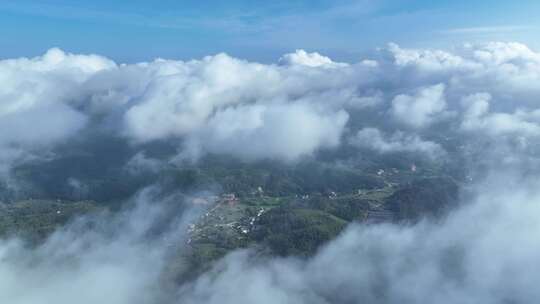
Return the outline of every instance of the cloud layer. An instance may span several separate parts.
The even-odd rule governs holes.
[[[159,140],[176,141],[180,157],[195,159],[207,153],[229,154],[247,160],[271,158],[289,161],[312,155],[322,149],[337,149],[362,128],[378,129],[390,133],[407,130],[419,139],[436,129],[447,135],[482,134],[489,136],[518,136],[528,140],[536,137],[540,129],[536,104],[540,91],[535,84],[540,77],[540,55],[519,43],[491,43],[477,46],[467,45],[453,53],[440,50],[403,49],[393,44],[356,63],[339,63],[317,53],[308,53],[302,50],[284,55],[277,66],[249,62],[221,54],[187,62],[158,59],[154,61],[134,64],[118,64],[98,55],[73,55],[53,48],[41,57],[0,60],[0,77],[4,84],[0,90],[1,129],[0,133],[1,161],[4,167],[17,159],[41,156],[57,143],[79,136],[82,130],[96,129],[125,138],[135,146]],[[360,145],[374,145],[367,142]]]

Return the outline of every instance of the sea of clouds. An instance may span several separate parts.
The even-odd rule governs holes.
[[[483,136],[511,139],[524,146],[540,135],[540,113],[536,106],[540,88],[536,85],[540,76],[540,55],[519,43],[491,43],[478,46],[467,45],[454,51],[403,49],[393,44],[374,53],[372,58],[353,63],[339,63],[319,54],[300,51],[285,55],[275,64],[263,64],[246,61],[221,54],[190,61],[155,60],[151,62],[119,64],[101,56],[69,54],[55,48],[38,57],[0,60],[0,163],[5,167],[18,160],[41,156],[56,143],[83,136],[82,130],[93,129],[118,135],[136,145],[161,140],[178,142],[179,157],[195,159],[206,153],[230,154],[247,160],[270,158],[291,161],[323,149],[333,149],[346,142],[380,151],[417,151],[425,153],[441,153],[438,143],[424,139],[425,134],[436,129],[443,133],[465,136]],[[376,141],[364,140],[375,135]]]
[[[191,283],[164,288],[161,278],[169,248],[166,242],[147,238],[154,222],[163,219],[151,191],[143,190],[133,199],[134,208],[113,216],[106,222],[93,224],[94,229],[82,229],[89,219],[81,219],[61,229],[39,248],[29,248],[17,240],[0,240],[0,302],[17,304],[36,303],[467,303],[533,303],[540,297],[540,291],[534,287],[540,272],[540,208],[538,147],[540,132],[540,55],[523,44],[495,42],[481,45],[468,45],[449,51],[426,49],[405,49],[392,44],[355,63],[338,63],[320,54],[301,51],[285,55],[275,64],[257,64],[221,54],[190,61],[156,60],[148,63],[120,64],[98,55],[76,55],[53,48],[41,57],[0,60],[0,167],[6,174],[13,165],[49,156],[55,145],[68,143],[94,130],[118,136],[136,147],[163,140],[176,144],[179,159],[193,161],[208,153],[231,155],[249,162],[268,158],[291,163],[322,150],[337,149],[343,145],[385,153],[418,153],[435,160],[447,157],[447,138],[459,138],[466,151],[474,150],[489,174],[470,186],[471,194],[462,207],[436,222],[424,221],[410,226],[384,225],[365,226],[354,224],[310,259],[280,258],[265,260],[253,257],[249,250],[233,252]],[[168,227],[175,239],[180,240],[186,218],[182,216]],[[130,163],[152,163],[139,154]]]

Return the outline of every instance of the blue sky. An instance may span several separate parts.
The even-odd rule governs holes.
[[[480,42],[494,40],[524,42],[535,48],[540,26],[540,0],[503,1],[420,0],[414,1],[390,0],[283,0],[266,1],[232,0],[227,1],[119,0],[68,1],[64,0],[0,0],[0,58],[38,55],[55,46],[71,52],[102,54],[121,62],[148,60],[157,57],[188,59],[221,52],[248,59],[266,62],[276,61],[282,54],[298,48],[320,52],[340,60],[353,61],[369,50],[394,42],[407,47],[449,47],[467,42]]]

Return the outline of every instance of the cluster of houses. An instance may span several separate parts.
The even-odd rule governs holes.
[[[401,172],[396,168],[391,168],[390,170],[386,171],[383,169],[378,169],[376,173],[378,176],[391,175],[395,174],[399,174]],[[410,165],[410,172],[414,173],[416,172],[418,168],[417,167],[414,163]]]

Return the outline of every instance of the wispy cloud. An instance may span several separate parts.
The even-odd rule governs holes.
[[[525,31],[535,29],[531,26],[515,25],[509,25],[505,26],[493,26],[471,27],[454,28],[442,30],[441,33],[446,34],[482,34],[503,33],[514,32]]]

